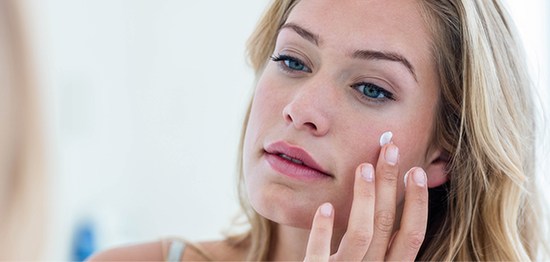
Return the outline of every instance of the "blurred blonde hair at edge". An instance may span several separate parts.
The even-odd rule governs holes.
[[[43,220],[44,202],[44,165],[42,151],[43,146],[41,130],[38,115],[39,110],[33,75],[29,57],[30,51],[22,22],[20,1],[12,0],[0,0],[0,7],[0,260],[31,260],[40,258],[41,253],[43,230],[45,224]]]
[[[432,144],[443,148],[449,153],[450,161],[448,168],[449,182],[441,187],[430,190],[430,201],[428,227],[425,240],[417,258],[421,260],[503,260],[523,261],[539,259],[541,255],[548,256],[548,248],[546,242],[546,209],[535,179],[535,119],[536,109],[533,89],[516,32],[511,19],[500,1],[480,0],[465,1],[457,0],[420,0],[423,14],[433,36],[432,54],[438,70],[440,85],[439,103],[432,138]],[[274,49],[277,34],[292,9],[299,0],[274,0],[264,14],[248,42],[249,62],[259,77]],[[248,260],[267,260],[274,225],[254,211],[247,199],[242,170],[242,157],[240,157],[239,192],[240,201],[251,227],[247,233],[229,238],[234,245],[251,245]],[[246,128],[250,110],[250,106],[244,124]],[[241,139],[241,156],[244,134],[244,130]]]

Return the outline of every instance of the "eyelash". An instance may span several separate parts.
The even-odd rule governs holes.
[[[350,87],[356,90],[360,94],[361,98],[370,102],[381,103],[385,102],[388,100],[395,101],[394,95],[390,92],[383,88],[375,84],[368,82],[361,82],[351,85]],[[277,54],[279,55],[273,55],[270,57],[273,62],[278,62],[280,68],[286,72],[291,73],[302,72],[306,72],[310,73],[311,69],[305,65],[305,63],[301,60],[295,57],[287,55]],[[380,92],[383,97],[379,98],[375,98],[367,96],[363,91],[359,90],[361,86],[372,87],[375,91]],[[304,67],[305,71],[291,68],[288,63],[292,62],[297,63]]]
[[[270,59],[274,62],[279,62],[279,64],[280,68],[287,72],[291,73],[298,72],[306,72],[310,73],[311,69],[307,66],[305,64],[303,61],[295,57],[287,55],[277,54],[279,55],[272,55]],[[299,70],[291,68],[286,64],[287,60],[289,63],[292,62],[298,63],[303,66],[305,70]]]
[[[385,89],[375,84],[368,82],[362,82],[351,85],[350,87],[354,88],[357,92],[359,92],[362,98],[366,100],[371,101],[378,103],[382,103],[388,100],[395,101],[397,101],[396,100],[393,94]],[[380,98],[375,98],[368,96],[364,93],[365,92],[358,89],[362,86],[369,87],[380,93],[380,94],[384,96]]]

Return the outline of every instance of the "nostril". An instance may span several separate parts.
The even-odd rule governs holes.
[[[291,116],[289,115],[291,114],[285,114],[285,119],[286,117],[287,122],[293,122],[293,120]]]
[[[312,130],[317,130],[317,126],[313,123],[309,122],[307,122],[303,124],[309,128],[314,129]]]
[[[290,126],[290,125],[299,130],[308,130],[316,135],[320,135],[326,133],[327,129],[323,121],[325,119],[315,110],[309,110],[306,108],[300,108],[286,106],[282,113],[286,125]],[[313,120],[318,120],[316,121],[311,121]],[[317,121],[321,121],[318,123]],[[320,123],[322,125],[318,125]]]

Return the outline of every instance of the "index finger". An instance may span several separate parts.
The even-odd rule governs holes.
[[[373,235],[373,215],[375,207],[374,167],[370,164],[364,164],[357,167],[354,185],[354,195],[347,229],[344,235],[337,253],[339,260],[359,261],[364,257],[371,243]]]

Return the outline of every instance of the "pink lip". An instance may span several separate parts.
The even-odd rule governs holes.
[[[321,167],[311,156],[308,152],[301,148],[287,143],[283,141],[279,141],[268,145],[265,149],[266,155],[266,159],[273,169],[285,175],[296,178],[308,180],[333,177]],[[301,161],[302,163],[296,163],[281,156],[283,154],[294,159]]]

